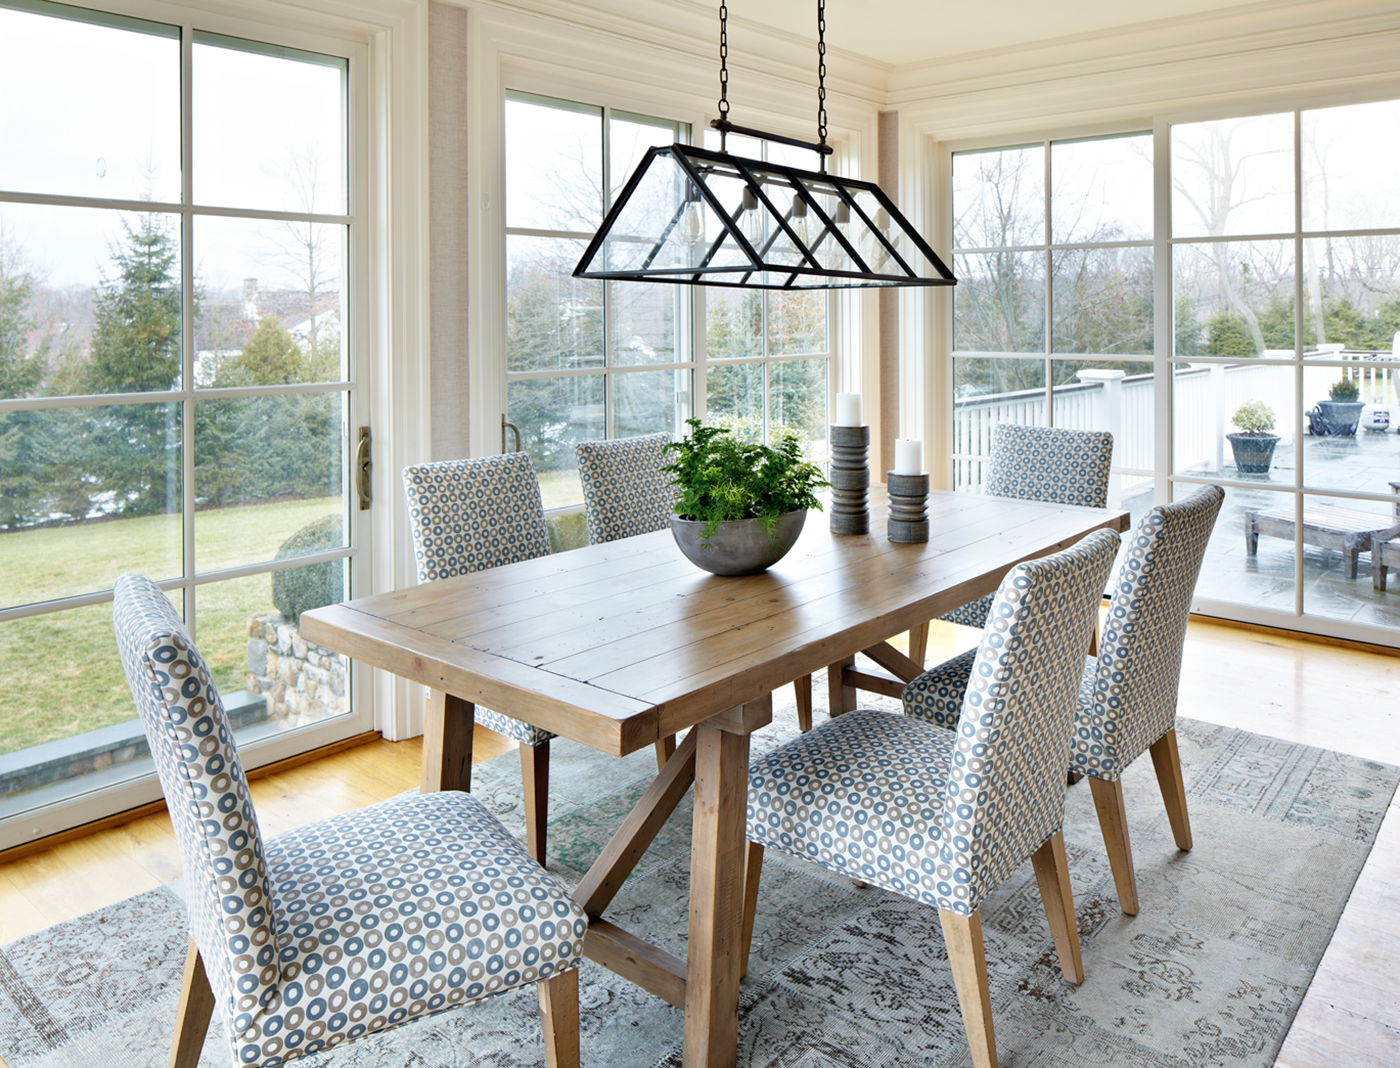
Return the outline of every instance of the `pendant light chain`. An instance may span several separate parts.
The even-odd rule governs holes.
[[[721,90],[718,106],[719,119],[727,124],[729,109],[727,97],[728,76],[727,63],[728,48],[727,41],[727,7],[725,1],[721,0],[719,7],[720,29],[720,86]],[[726,151],[725,143],[727,138],[727,130],[721,127],[721,151]]]
[[[826,48],[824,39],[825,27],[825,0],[818,0],[817,7],[818,22],[819,82],[819,100],[818,123],[819,142],[824,149],[827,142],[827,121],[825,79],[826,73]],[[820,168],[822,173],[826,173],[826,152],[820,153]]]

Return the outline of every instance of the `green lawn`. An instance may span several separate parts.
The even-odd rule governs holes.
[[[111,606],[102,605],[0,623],[0,753],[6,753],[133,718],[136,714],[117,656],[111,625]],[[0,600],[11,606],[108,589],[117,575],[131,569],[157,580],[179,576],[182,538],[179,516],[155,516],[0,534]],[[201,572],[269,560],[290,535],[312,521],[341,509],[339,496],[206,511],[196,513],[196,558]],[[270,576],[262,575],[197,587],[196,639],[221,691],[231,692],[245,688],[247,616],[272,609]]]

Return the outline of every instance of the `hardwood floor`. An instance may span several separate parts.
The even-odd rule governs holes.
[[[1400,658],[1195,620],[1188,630],[1179,708],[1184,715],[1400,765]],[[1369,859],[1276,1063],[1279,1068],[1391,1068],[1400,1063],[1400,862],[1400,807],[1393,802]],[[180,863],[168,816],[161,812],[0,865],[0,944],[170,881],[180,874]],[[255,781],[250,785],[263,831],[271,836],[322,817],[379,801],[418,784],[421,741],[396,743],[378,741]],[[926,662],[933,663],[968,648],[974,632],[945,624],[932,625]],[[480,762],[511,747],[503,739],[478,728],[473,757]]]

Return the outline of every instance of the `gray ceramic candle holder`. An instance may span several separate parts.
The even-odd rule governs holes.
[[[888,472],[887,477],[889,508],[887,527],[888,541],[899,543],[926,543],[929,539],[929,525],[927,517],[927,507],[929,491],[929,474],[910,475]]]
[[[832,486],[830,521],[830,529],[833,534],[843,535],[869,533],[868,491],[870,480],[868,453],[870,438],[870,426],[853,427],[832,425],[829,429],[832,459],[829,480]]]

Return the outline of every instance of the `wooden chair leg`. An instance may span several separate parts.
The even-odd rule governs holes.
[[[188,946],[176,1016],[175,1029],[168,1063],[170,1068],[196,1068],[215,1004],[215,999],[207,978],[198,949],[192,939]]]
[[[527,835],[527,848],[532,857],[543,867],[546,863],[546,840],[548,801],[549,755],[550,743],[546,741],[536,746],[520,745],[523,790]]]
[[[578,1068],[580,1061],[578,968],[575,967],[537,983],[541,1022],[548,1068]]]
[[[909,657],[922,669],[925,662],[929,630],[929,624],[927,622],[911,629],[908,634]]]
[[[1105,780],[1089,776],[1090,786],[1122,911],[1128,915],[1137,915],[1139,910],[1138,897],[1121,780]]]
[[[939,916],[973,1062],[974,1068],[998,1068],[991,1012],[990,995],[979,910],[967,916],[939,909]]]
[[[655,750],[658,768],[658,772],[663,771],[667,762],[676,750],[676,735],[672,734],[655,742]]]
[[[1174,727],[1149,748],[1175,841],[1179,849],[1188,851],[1193,847],[1183,778],[1176,736]]]
[[[741,978],[747,975],[749,958],[756,913],[756,906],[764,853],[764,847],[751,841],[747,845],[743,912],[741,932],[741,949],[742,957]]]
[[[1082,983],[1084,976],[1067,860],[1062,832],[1057,832],[1032,855],[1033,866],[1064,979],[1075,985]]]
[[[797,715],[800,730],[805,733],[812,729],[812,679],[810,675],[800,677],[794,681]]]

